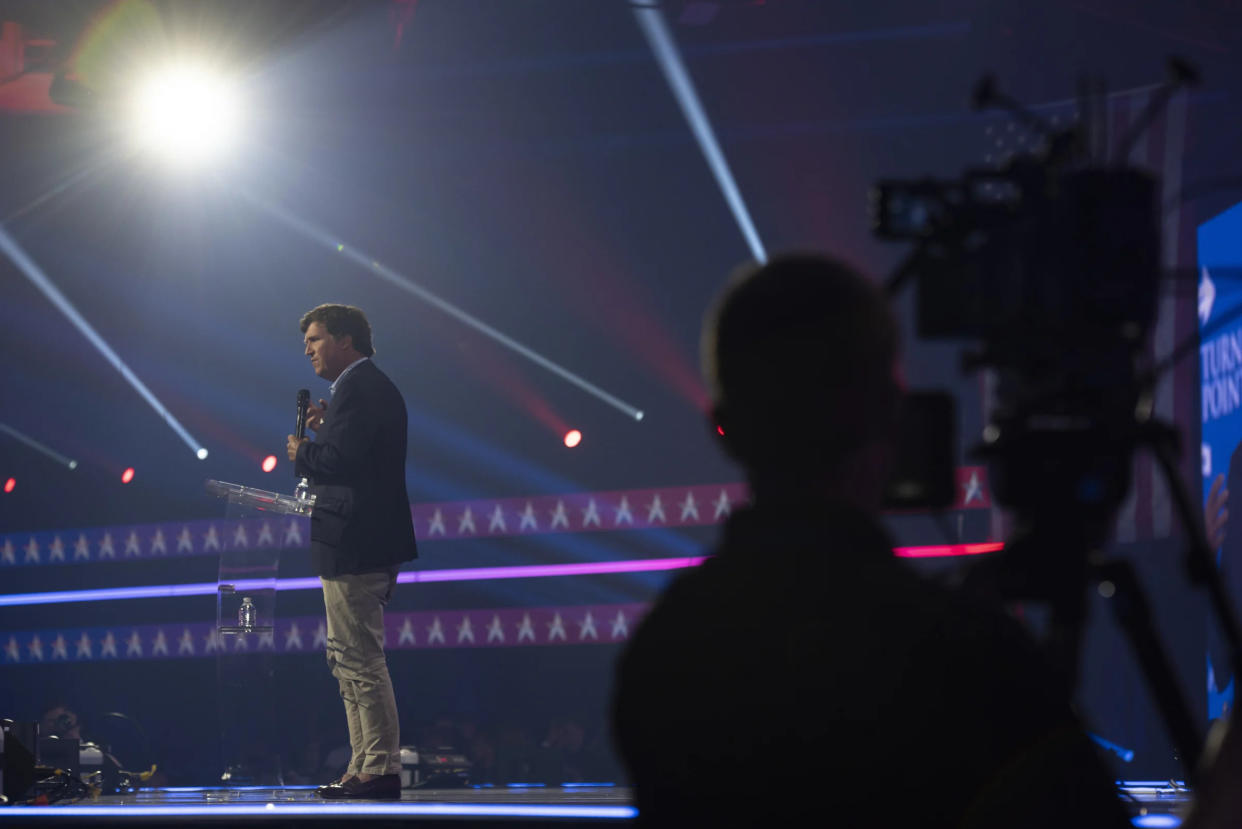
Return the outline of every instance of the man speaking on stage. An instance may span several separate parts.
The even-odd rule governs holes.
[[[407,416],[404,400],[395,385],[370,359],[374,352],[369,321],[358,307],[325,303],[306,313],[300,321],[307,354],[317,375],[330,382],[330,403],[309,406],[307,426],[317,433],[314,440],[288,435],[287,450],[297,476],[307,478],[315,499],[311,522],[311,558],[323,586],[327,625],[327,659],[344,700],[352,755],[342,778],[317,789],[320,796],[329,799],[400,799],[399,717],[383,648],[383,610],[392,596],[400,563],[418,556],[405,480]]]

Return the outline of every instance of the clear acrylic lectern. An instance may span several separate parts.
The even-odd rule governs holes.
[[[274,517],[311,515],[315,499],[300,488],[298,495],[288,495],[215,480],[206,481],[207,492],[227,501],[226,516],[237,524],[230,541],[221,545],[218,574],[216,636],[222,755],[225,766],[222,782],[237,785],[283,785],[278,745],[274,668],[277,579],[281,545],[260,542]]]

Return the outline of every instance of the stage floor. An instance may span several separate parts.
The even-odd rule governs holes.
[[[221,827],[226,825],[299,826],[329,826],[340,820],[365,821],[370,828],[418,822],[423,826],[495,826],[506,823],[524,826],[568,826],[632,821],[636,814],[629,789],[610,785],[586,785],[561,787],[525,786],[404,790],[401,801],[325,801],[314,795],[314,787],[195,787],[143,790],[135,794],[40,806],[16,806],[0,809],[0,825],[63,826]],[[1183,784],[1164,781],[1127,781],[1119,786],[1119,794],[1127,804],[1135,826],[1177,826],[1191,795]]]

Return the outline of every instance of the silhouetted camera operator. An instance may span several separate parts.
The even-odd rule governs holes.
[[[613,711],[615,738],[636,789],[641,821],[661,825],[1006,826],[1129,826],[1108,774],[1029,638],[1005,615],[926,581],[897,560],[878,516],[902,398],[896,324],[880,288],[843,264],[817,256],[789,255],[736,273],[706,321],[702,353],[725,449],[746,469],[754,504],[730,516],[715,556],[671,584],[641,625],[619,663]]]

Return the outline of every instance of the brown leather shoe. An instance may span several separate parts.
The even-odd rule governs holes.
[[[357,779],[352,775],[344,779],[339,779],[331,783],[320,786],[316,790],[316,794],[321,797],[325,796],[325,791],[332,789],[337,789],[341,787],[346,783]]]
[[[401,798],[401,782],[399,774],[389,774],[376,777],[364,783],[355,777],[337,786],[326,787],[319,795],[325,799],[374,799],[397,800]]]

